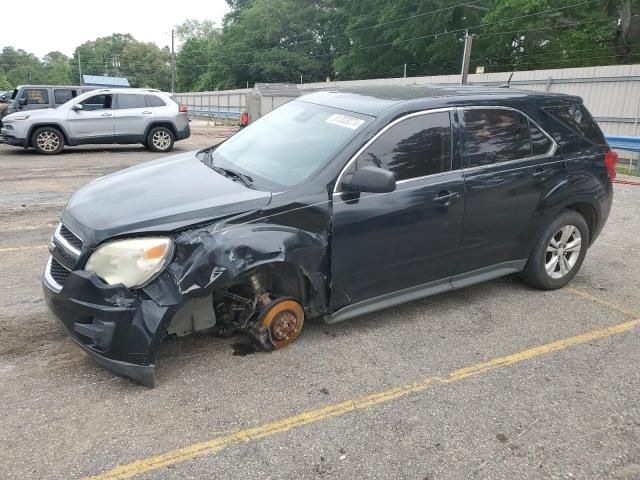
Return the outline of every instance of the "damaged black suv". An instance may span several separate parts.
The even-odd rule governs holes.
[[[314,93],[280,107],[216,147],[153,161],[98,179],[77,192],[68,203],[50,245],[50,254],[43,279],[46,302],[75,341],[104,367],[152,387],[157,355],[163,338],[209,329],[223,336],[242,331],[265,349],[285,347],[299,336],[306,318],[335,322],[422,297],[518,272],[532,286],[545,289],[561,288],[573,278],[609,215],[617,156],[609,150],[602,133],[578,97],[502,89],[415,87],[368,88]]]

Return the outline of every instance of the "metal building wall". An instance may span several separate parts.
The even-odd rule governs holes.
[[[514,88],[565,93],[581,96],[605,133],[611,135],[640,135],[638,120],[640,113],[640,65],[626,65],[514,72],[511,84]],[[239,118],[240,113],[246,109],[246,98],[251,92],[251,88],[227,91],[179,93],[174,96],[195,114],[210,116],[214,118]],[[459,75],[390,78],[324,83],[326,82],[305,84],[298,86],[302,92],[344,86],[432,84],[457,85],[460,79]],[[500,85],[507,82],[510,72],[502,73],[474,74],[469,75],[469,83],[479,85]]]

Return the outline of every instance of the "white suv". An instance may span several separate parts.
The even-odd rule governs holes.
[[[190,131],[187,110],[168,94],[156,90],[146,89],[99,89],[82,94],[55,108],[13,113],[4,117],[1,132],[5,142],[9,144],[26,148],[32,147],[38,152],[44,154],[59,154],[65,145],[98,144],[129,144],[142,143],[150,149],[159,152],[166,152],[172,150],[174,142],[190,137]]]

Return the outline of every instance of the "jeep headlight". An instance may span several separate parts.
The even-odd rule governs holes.
[[[113,241],[100,246],[90,257],[85,267],[85,271],[92,272],[107,283],[112,285],[121,283],[130,289],[143,286],[157,276],[171,260],[174,249],[173,241],[169,238],[163,237],[148,237],[142,238]]]

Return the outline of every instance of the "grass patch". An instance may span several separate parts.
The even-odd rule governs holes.
[[[616,169],[617,173],[627,175],[636,176],[636,177],[640,176],[637,172],[636,162],[635,161],[632,167],[631,172],[629,172],[629,166],[627,165],[620,165],[616,166]]]

